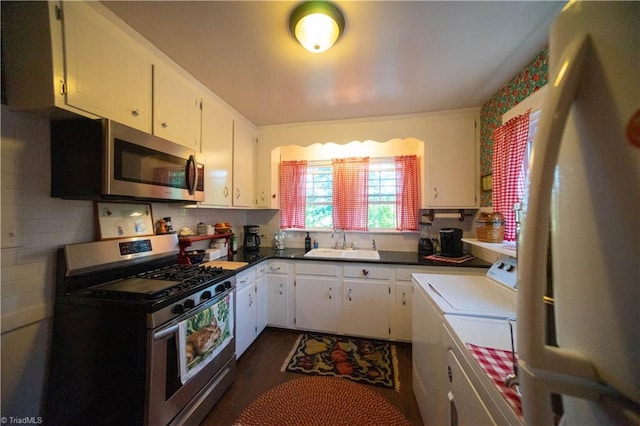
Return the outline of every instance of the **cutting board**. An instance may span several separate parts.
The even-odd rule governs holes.
[[[200,265],[202,266],[215,267],[219,267],[226,270],[235,270],[247,266],[248,262],[225,261],[208,261],[210,262],[205,262]]]

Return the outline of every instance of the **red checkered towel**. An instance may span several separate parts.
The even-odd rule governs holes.
[[[466,342],[466,347],[470,350],[473,356],[492,381],[501,394],[519,417],[524,420],[522,412],[521,402],[520,398],[514,390],[504,385],[504,378],[509,374],[513,374],[513,368],[512,355],[511,351],[477,346]]]

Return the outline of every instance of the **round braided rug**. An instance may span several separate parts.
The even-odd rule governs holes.
[[[406,417],[383,397],[367,387],[342,378],[310,376],[289,381],[274,387],[260,396],[243,411],[236,421],[236,425],[250,426],[255,425],[306,425],[410,425]]]

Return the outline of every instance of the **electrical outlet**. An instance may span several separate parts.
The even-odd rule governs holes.
[[[180,208],[179,211],[179,216],[183,217],[187,215],[187,209],[185,208]]]

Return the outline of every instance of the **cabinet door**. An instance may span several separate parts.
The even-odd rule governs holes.
[[[391,333],[391,338],[395,340],[411,341],[411,337],[412,327],[411,328],[412,314],[411,310],[412,302],[412,286],[411,282],[396,282],[395,293],[395,298],[393,303]]]
[[[254,197],[254,157],[255,131],[249,124],[241,120],[234,120],[233,157],[233,197],[232,202],[233,206],[244,207],[254,207]]]
[[[429,118],[427,124],[427,135],[425,159],[425,187],[424,192],[425,208],[455,208],[476,207],[478,203],[478,183],[477,172],[479,168],[478,147],[478,129],[476,129],[477,117],[475,113]]]
[[[266,327],[268,320],[268,306],[267,283],[267,275],[263,273],[258,275],[256,279],[255,292],[256,290],[256,336],[260,334]]]
[[[216,206],[231,206],[232,194],[233,126],[233,117],[231,113],[213,98],[206,96],[203,100],[202,111],[202,152],[205,157],[205,200],[200,204]]]
[[[152,92],[152,61],[149,53],[124,33],[120,32],[105,18],[84,2],[63,2],[64,34],[64,53],[67,73],[66,84],[66,102],[70,105],[99,116],[108,118],[145,132],[151,133]]]
[[[289,327],[288,320],[288,276],[281,274],[267,274],[267,284],[268,324],[277,327]]]
[[[237,290],[236,313],[236,357],[240,357],[253,341],[256,334],[256,313],[255,292],[254,285],[244,285]]]
[[[296,328],[302,329],[337,333],[339,328],[340,322],[339,302],[340,292],[338,280],[334,277],[310,276],[296,276],[295,289],[295,322]]]
[[[343,282],[342,317],[342,332],[349,335],[355,335],[387,339],[389,335],[390,284],[385,281],[345,280]]]
[[[176,71],[161,63],[155,63],[153,72],[154,82],[153,86],[154,98],[153,121],[153,131],[155,135],[190,148],[200,151],[200,135],[201,113],[200,107],[201,93],[194,84]]]

